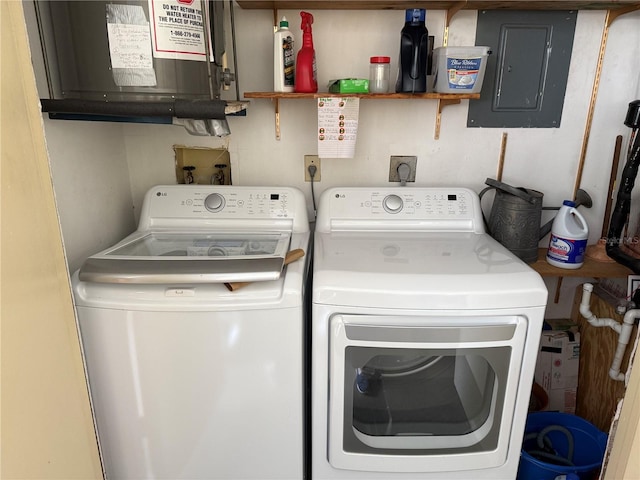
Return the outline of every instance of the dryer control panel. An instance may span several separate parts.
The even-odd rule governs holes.
[[[362,187],[346,188],[337,187],[325,191],[320,200],[316,229],[320,231],[327,231],[347,229],[373,229],[377,227],[405,229],[421,231],[472,231],[480,233],[484,232],[484,228],[478,195],[467,188],[414,188],[408,187],[375,189]]]

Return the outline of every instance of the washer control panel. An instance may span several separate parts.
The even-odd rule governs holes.
[[[228,221],[285,220],[292,220],[308,225],[307,211],[304,196],[299,190],[286,187],[252,187],[189,185],[172,185],[154,187],[146,193],[140,217],[141,224],[152,225],[172,224],[177,221],[197,219],[210,222],[220,220]]]
[[[343,188],[337,187],[325,191],[318,207],[317,227],[322,228],[322,224],[333,225],[341,224],[346,225],[350,222],[362,224],[376,222],[389,222],[411,227],[412,224],[421,229],[433,228],[439,230],[448,228],[470,230],[484,230],[478,195],[470,189],[462,188],[418,188],[408,187],[377,189],[363,187]]]
[[[254,218],[267,218],[280,217],[285,218],[293,214],[289,209],[289,196],[287,192],[275,189],[267,191],[236,191],[212,192],[195,187],[191,190],[172,191],[168,190],[159,190],[152,199],[152,216],[156,217],[167,216],[201,216],[205,213],[209,218],[213,215],[223,217],[235,216],[239,215]]]

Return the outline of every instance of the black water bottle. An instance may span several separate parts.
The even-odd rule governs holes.
[[[399,68],[396,89],[396,93],[423,93],[427,91],[428,34],[428,31],[425,24],[426,13],[425,9],[407,9],[405,13],[405,24],[401,32],[401,38]]]

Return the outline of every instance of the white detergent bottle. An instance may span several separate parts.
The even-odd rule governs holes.
[[[293,33],[289,30],[287,18],[283,16],[279,23],[279,27],[274,34],[274,92],[294,92],[295,70],[295,62],[294,39]]]
[[[546,258],[548,263],[557,267],[567,269],[577,269],[583,266],[588,236],[588,225],[584,218],[575,207],[575,203],[569,200],[565,200],[553,222],[551,230],[551,235]]]

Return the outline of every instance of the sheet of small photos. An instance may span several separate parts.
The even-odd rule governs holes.
[[[359,97],[322,97],[317,99],[318,117],[318,157],[323,158],[354,158],[355,148],[357,137],[359,109]]]

